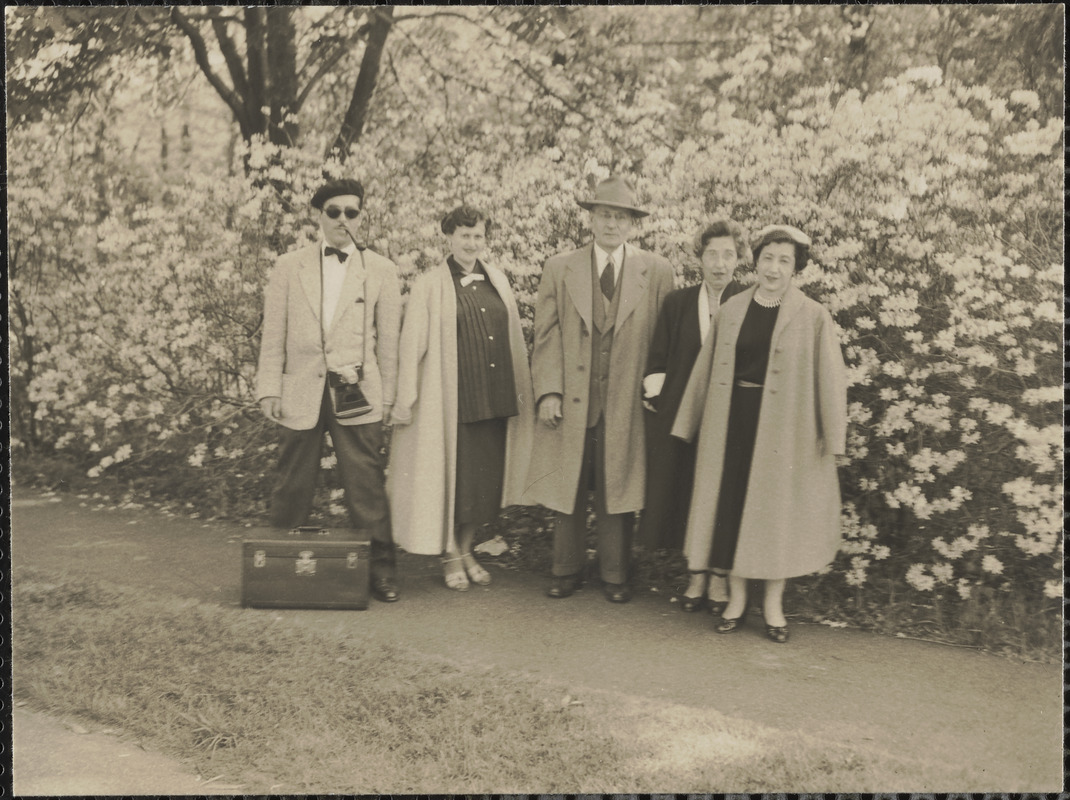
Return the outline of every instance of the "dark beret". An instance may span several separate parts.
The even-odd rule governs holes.
[[[313,195],[311,201],[312,207],[321,211],[326,201],[336,196],[351,195],[357,196],[363,206],[364,190],[362,185],[358,180],[350,179],[336,179],[323,184]]]

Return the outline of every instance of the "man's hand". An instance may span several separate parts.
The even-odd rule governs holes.
[[[557,427],[562,417],[562,399],[560,394],[548,394],[540,399],[538,407],[538,417],[541,422],[548,427],[553,428]]]
[[[268,396],[260,399],[260,408],[264,416],[274,421],[281,418],[281,397]]]

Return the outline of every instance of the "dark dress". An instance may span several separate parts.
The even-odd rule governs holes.
[[[695,361],[702,345],[698,315],[700,291],[704,291],[703,283],[668,293],[662,306],[652,338],[644,375],[663,372],[666,378],[661,392],[654,402],[656,412],[644,411],[646,431],[647,477],[644,508],[637,535],[638,544],[649,549],[680,549],[683,545],[694,477],[695,444],[670,436],[672,426]],[[721,302],[746,289],[745,285],[732,280],[722,292]]]
[[[709,566],[714,569],[730,571],[732,567],[744,508],[759,417],[765,376],[773,332],[780,307],[767,308],[752,300],[741,325],[737,339],[734,378],[725,443],[724,465],[714,526]],[[740,381],[757,384],[753,387],[739,386]]]
[[[484,276],[482,280],[473,280],[462,286],[464,272],[451,256],[447,261],[453,277],[457,303],[457,366],[458,412],[455,517],[456,524],[483,524],[496,518],[499,512],[503,483],[507,420],[518,413],[512,358],[509,345],[508,310],[478,261],[471,274]]]

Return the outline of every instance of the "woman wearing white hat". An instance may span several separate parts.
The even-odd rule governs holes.
[[[793,278],[808,262],[810,239],[791,225],[770,225],[758,233],[752,249],[758,281],[753,288],[724,302],[698,357],[671,434],[690,442],[698,432],[695,486],[684,548],[690,570],[728,570],[731,599],[716,626],[717,633],[733,633],[745,625],[747,579],[765,580],[764,614],[767,638],[782,644],[789,638],[781,601],[786,579],[815,572],[833,560],[839,544],[840,493],[836,466],[846,447],[846,373],[834,323],[828,310],[793,286]]]

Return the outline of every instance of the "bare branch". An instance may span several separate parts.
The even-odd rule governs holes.
[[[241,58],[236,45],[228,33],[226,23],[217,15],[212,15],[211,24],[228,68],[236,94],[244,97],[248,91],[248,84]]]
[[[201,71],[212,86],[232,111],[235,117],[244,129],[244,113],[241,98],[216,75],[211,68],[206,44],[198,29],[184,17],[178,7],[171,7],[171,18],[189,40],[193,49],[196,62]]]

